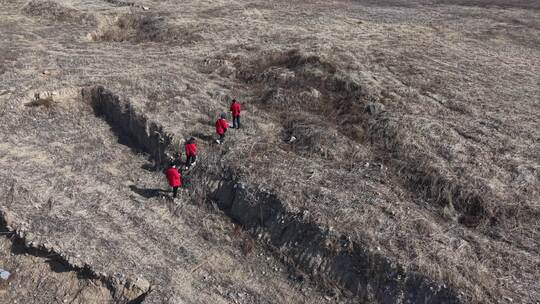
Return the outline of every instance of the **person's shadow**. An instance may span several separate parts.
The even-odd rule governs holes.
[[[130,185],[129,188],[134,192],[146,198],[152,198],[156,197],[165,196],[169,191],[161,189],[153,188],[155,189],[149,188],[138,188],[138,187],[134,185]]]
[[[158,167],[154,164],[150,163],[146,163],[141,166],[141,168],[145,170],[150,172],[154,172],[158,171]]]

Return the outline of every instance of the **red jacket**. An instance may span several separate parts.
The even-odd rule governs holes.
[[[180,187],[181,185],[181,177],[179,172],[176,168],[172,167],[169,167],[165,172],[167,180],[168,180],[170,186],[173,187]]]
[[[195,156],[197,151],[197,148],[195,143],[193,142],[189,142],[185,144],[185,150],[186,156]]]
[[[216,131],[218,135],[223,135],[228,128],[228,123],[225,119],[221,118],[217,120],[215,125]]]
[[[240,116],[241,108],[240,104],[237,102],[233,102],[230,107],[230,111],[232,112],[232,116],[235,117],[236,117]]]

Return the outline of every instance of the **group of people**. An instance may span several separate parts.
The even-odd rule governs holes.
[[[222,144],[225,139],[225,135],[230,126],[234,129],[240,129],[240,117],[241,107],[237,100],[233,98],[230,108],[233,122],[231,126],[226,119],[226,113],[221,113],[215,124],[215,129],[218,137],[215,141],[219,144]],[[178,188],[182,187],[182,178],[179,170],[178,169],[181,165],[181,156],[179,152],[175,157],[175,158],[164,171],[166,177],[169,184],[172,188],[173,198],[177,198]],[[197,154],[197,146],[195,137],[192,137],[184,143],[184,148],[186,156],[185,169],[188,170],[196,164]]]

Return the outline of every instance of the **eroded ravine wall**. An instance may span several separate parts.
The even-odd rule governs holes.
[[[219,207],[232,218],[237,221],[281,255],[286,263],[301,269],[319,281],[333,285],[335,283],[353,294],[368,302],[385,303],[461,303],[455,292],[443,285],[439,285],[420,273],[408,271],[381,254],[327,228],[318,226],[303,214],[296,214],[287,209],[286,204],[273,194],[268,192],[262,192],[253,181],[236,181],[233,175],[225,179],[218,179],[221,168],[205,168],[205,172],[212,173],[216,179],[204,185],[210,198],[218,202]],[[138,149],[151,155],[159,166],[167,160],[167,153],[175,136],[165,131],[162,126],[150,121],[142,113],[138,113],[128,101],[120,98],[102,87],[83,88],[82,95],[98,115],[102,117],[108,122],[119,137],[125,137],[126,142],[134,149]]]
[[[95,272],[90,265],[82,264],[77,260],[71,259],[55,248],[46,244],[38,244],[27,238],[24,229],[15,229],[9,213],[4,209],[0,207],[0,237],[6,237],[12,244],[12,252],[19,252],[36,258],[44,263],[61,265],[61,269],[57,272],[73,272],[78,280],[85,280],[94,282],[94,285],[102,286],[110,292],[110,296],[102,297],[100,301],[131,304],[142,303],[147,294],[151,291],[150,286],[147,282],[141,283],[140,279],[132,280],[128,278],[124,279]],[[17,273],[21,268],[13,270],[13,276],[27,276],[32,274]],[[14,186],[9,193],[15,197],[17,191],[25,191]],[[48,298],[45,289],[39,298],[42,299]],[[63,288],[69,288],[67,285]],[[47,271],[55,271],[52,269]],[[79,290],[76,294],[82,291]]]

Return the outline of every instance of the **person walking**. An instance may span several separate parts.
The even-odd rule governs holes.
[[[231,104],[230,109],[232,115],[233,125],[232,129],[233,128],[239,129],[240,127],[240,117],[241,107],[239,103],[238,103],[236,99],[233,99]]]
[[[169,167],[165,170],[165,174],[169,184],[172,188],[173,192],[173,198],[177,197],[178,188],[181,187],[182,183],[180,174],[174,163],[170,163]]]
[[[219,144],[222,144],[224,140],[226,131],[227,131],[229,125],[226,119],[226,114],[221,112],[220,117],[216,122],[215,125],[216,132],[220,138],[215,141]]]
[[[196,164],[196,156],[197,150],[196,141],[194,137],[191,137],[185,144],[186,164],[186,169],[188,169]]]

